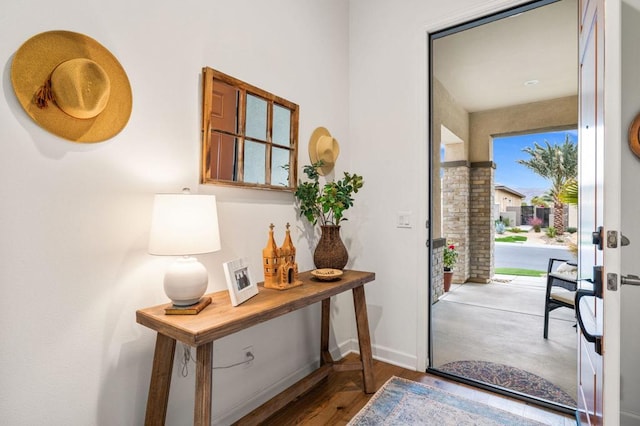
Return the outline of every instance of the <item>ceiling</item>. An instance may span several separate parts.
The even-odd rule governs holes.
[[[434,40],[433,49],[433,64],[434,74],[460,106],[469,112],[475,112],[573,95],[577,94],[578,75],[577,28],[577,0],[562,0],[555,3]],[[537,84],[525,83],[537,80]]]

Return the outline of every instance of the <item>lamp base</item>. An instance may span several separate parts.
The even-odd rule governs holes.
[[[206,291],[208,286],[208,274],[206,268],[194,257],[186,256],[178,259],[168,267],[165,273],[164,282],[164,289],[166,294],[172,301],[175,306],[188,306],[198,303]]]

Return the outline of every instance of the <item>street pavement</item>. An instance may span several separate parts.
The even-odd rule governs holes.
[[[533,245],[525,244],[496,242],[494,251],[496,268],[517,268],[546,271],[549,258],[555,258],[571,260],[574,259],[573,255],[569,252],[565,246],[541,245]]]

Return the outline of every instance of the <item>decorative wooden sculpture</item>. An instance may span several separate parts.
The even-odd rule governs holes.
[[[270,224],[269,236],[266,247],[263,250],[264,287],[273,289],[284,290],[302,285],[302,281],[298,280],[298,266],[295,260],[296,250],[292,242],[289,229],[290,225],[287,222],[286,229],[286,235],[282,246],[278,248],[275,242],[273,233],[274,225]]]

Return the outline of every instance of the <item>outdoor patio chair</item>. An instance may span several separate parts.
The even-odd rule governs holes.
[[[544,339],[548,338],[549,315],[551,311],[561,307],[565,307],[574,310],[575,306],[575,296],[577,288],[577,267],[575,263],[572,263],[565,259],[550,258],[548,263],[546,289],[545,301],[544,326]]]

